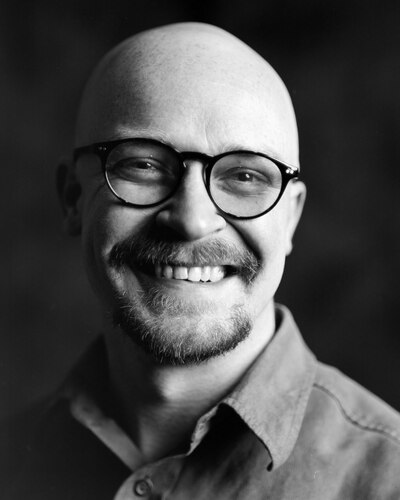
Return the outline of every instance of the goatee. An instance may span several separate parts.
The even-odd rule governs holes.
[[[114,325],[120,328],[128,337],[152,356],[157,363],[165,365],[174,365],[197,364],[231,351],[250,334],[252,327],[250,316],[244,303],[227,306],[226,310],[219,304],[215,304],[207,300],[197,302],[178,298],[166,292],[164,287],[151,286],[129,298],[125,293],[120,293],[116,296],[113,317]],[[246,249],[240,249],[230,242],[215,238],[204,243],[191,243],[173,240],[168,241],[168,237],[150,232],[143,236],[127,239],[116,244],[110,252],[109,263],[115,270],[123,272],[123,268],[151,269],[157,263],[172,263],[176,265],[195,266],[218,265],[228,266],[242,280],[245,287],[250,287],[260,267],[260,261],[253,253]]]

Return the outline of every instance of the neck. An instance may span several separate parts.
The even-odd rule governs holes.
[[[158,364],[118,330],[109,330],[106,337],[109,358],[111,390],[117,411],[116,416],[121,425],[141,451],[148,462],[186,448],[190,437],[198,419],[222,399],[238,382],[270,340],[275,330],[273,303],[271,309],[260,315],[248,338],[230,352],[197,365],[165,366]]]

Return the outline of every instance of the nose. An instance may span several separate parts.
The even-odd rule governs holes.
[[[171,199],[164,205],[157,215],[156,222],[159,227],[164,230],[173,231],[178,238],[188,241],[191,241],[203,238],[221,230],[226,226],[226,221],[218,212],[215,206],[208,195],[203,179],[203,167],[201,162],[197,161],[186,162],[186,168],[177,191]]]

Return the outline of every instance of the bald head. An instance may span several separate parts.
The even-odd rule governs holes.
[[[298,164],[298,143],[296,122],[290,98],[282,81],[270,65],[249,47],[229,33],[213,26],[196,23],[181,23],[154,29],[140,33],[124,41],[104,57],[91,76],[83,96],[77,124],[76,146],[117,138],[144,135],[161,139],[171,143],[179,149],[196,150],[212,154],[219,154],[228,148],[262,150],[294,165]]]

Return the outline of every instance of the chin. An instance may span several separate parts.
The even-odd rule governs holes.
[[[236,305],[232,306],[221,315],[211,308],[205,309],[204,305],[183,303],[166,303],[162,296],[153,300],[151,306],[142,304],[137,300],[129,300],[123,295],[118,297],[117,303],[113,313],[113,322],[117,329],[124,334],[137,346],[149,355],[159,365],[188,365],[199,364],[216,357],[221,356],[234,349],[249,336],[252,329],[252,322],[249,315],[244,306]]]

